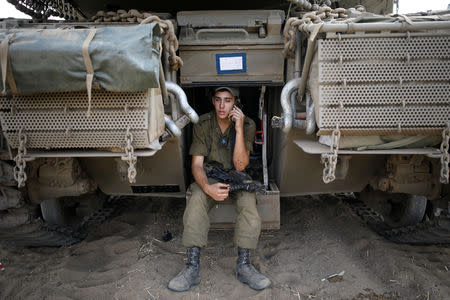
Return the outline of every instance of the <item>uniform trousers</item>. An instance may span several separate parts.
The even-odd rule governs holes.
[[[208,233],[210,226],[210,222],[208,214],[211,208],[220,203],[204,193],[204,192],[197,183],[192,183],[187,194],[187,203],[183,218],[184,231],[182,240],[184,247],[205,247],[207,244]],[[258,213],[256,205],[256,194],[244,191],[236,191],[229,194],[230,199],[233,200],[237,214],[234,232],[234,244],[238,247],[250,249],[255,249],[258,241],[261,229],[261,219]]]

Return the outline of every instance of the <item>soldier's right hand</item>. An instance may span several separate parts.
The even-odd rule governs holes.
[[[229,191],[229,186],[228,184],[220,183],[214,183],[216,184],[209,185],[206,187],[205,192],[207,194],[211,197],[216,201],[223,201],[228,197]]]

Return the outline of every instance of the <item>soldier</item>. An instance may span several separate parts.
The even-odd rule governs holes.
[[[236,278],[256,290],[261,290],[270,286],[271,282],[267,277],[259,273],[250,262],[250,249],[256,248],[261,228],[261,220],[257,211],[255,193],[240,191],[229,194],[228,185],[214,181],[206,176],[203,164],[209,162],[221,164],[224,169],[234,168],[238,171],[242,171],[249,165],[249,155],[252,150],[256,127],[254,122],[243,113],[236,105],[239,100],[238,89],[226,87],[220,87],[215,90],[212,100],[215,110],[200,117],[200,122],[193,127],[193,140],[190,150],[192,157],[192,172],[196,182],[189,187],[191,191],[183,217],[184,230],[182,242],[187,248],[187,263],[181,272],[169,282],[168,289],[175,291],[186,291],[193,285],[200,284],[200,269],[199,262],[200,248],[206,246],[210,224],[208,212],[217,202],[223,201],[229,196],[234,201],[238,214],[235,226],[234,243],[238,248],[238,257],[236,265]]]

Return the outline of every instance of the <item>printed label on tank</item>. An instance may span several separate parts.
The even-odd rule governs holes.
[[[247,72],[246,71],[246,53],[228,53],[226,54],[216,54],[216,64],[217,74],[243,73]]]

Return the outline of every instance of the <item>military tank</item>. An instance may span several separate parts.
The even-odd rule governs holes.
[[[244,111],[258,126],[249,172],[266,190],[257,194],[258,207],[265,229],[277,229],[280,225],[279,211],[280,197],[316,194],[333,194],[347,202],[372,228],[392,241],[411,243],[448,243],[450,235],[449,207],[450,65],[450,19],[448,11],[392,15],[393,1],[233,1],[206,4],[200,1],[161,3],[134,1],[57,1],[7,0],[20,10],[32,16],[32,20],[0,19],[0,29],[3,94],[0,98],[0,118],[3,136],[1,157],[0,240],[4,242],[30,246],[71,244],[82,240],[89,228],[98,224],[127,204],[131,196],[184,197],[191,180],[188,150],[191,139],[191,124],[197,122],[198,116],[211,110],[210,99],[215,87],[226,85],[239,88]],[[232,227],[233,207],[225,201],[210,212],[213,227]],[[49,21],[50,16],[62,17],[65,21]]]

